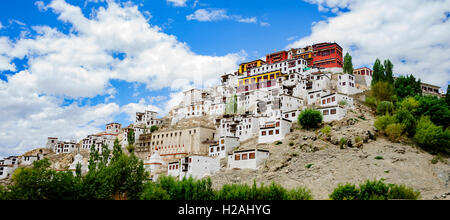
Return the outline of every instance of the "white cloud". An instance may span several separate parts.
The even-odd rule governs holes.
[[[172,4],[173,6],[180,7],[184,7],[186,6],[186,2],[189,0],[167,0],[167,2]]]
[[[246,18],[239,15],[228,15],[226,10],[224,9],[213,9],[207,8],[209,9],[199,9],[194,12],[194,13],[187,16],[186,17],[187,20],[195,20],[203,22],[208,22],[224,20],[232,20],[236,21],[240,23],[257,23],[257,18],[253,17]]]
[[[57,29],[46,26],[36,26],[32,28],[36,35],[31,38],[20,38],[13,41],[6,37],[0,37],[0,70],[17,71],[12,59],[22,59],[27,58],[26,69],[9,76],[7,82],[0,80],[0,115],[0,156],[44,146],[47,136],[78,139],[95,132],[106,123],[110,122],[119,114],[124,112],[130,115],[134,115],[133,111],[142,107],[152,108],[163,113],[168,110],[156,107],[147,102],[132,103],[121,107],[117,103],[107,103],[118,91],[110,84],[111,80],[121,80],[131,83],[144,83],[147,89],[156,90],[169,87],[175,92],[189,84],[198,87],[217,79],[220,74],[235,70],[242,59],[242,53],[233,53],[222,56],[214,56],[200,55],[192,52],[186,43],[179,42],[175,36],[163,33],[160,28],[149,24],[147,18],[139,11],[137,6],[128,3],[123,5],[112,1],[107,1],[107,8],[100,7],[88,17],[84,16],[80,8],[69,4],[62,0],[53,0],[47,5],[37,4],[38,9],[46,8],[57,14],[59,20],[71,26],[70,32],[66,34]],[[77,104],[63,105],[63,98],[74,99],[76,103],[85,98],[92,98],[101,95],[106,95],[104,104],[81,106]],[[115,54],[122,54],[119,59]]]
[[[0,21],[0,29],[4,28],[3,27],[2,23]]]
[[[438,0],[434,1],[418,0],[398,0],[394,1],[374,0],[369,1],[355,0],[306,0],[312,3],[318,4],[322,10],[333,10],[337,13],[335,17],[331,17],[326,20],[315,23],[312,27],[312,34],[287,46],[289,47],[300,47],[315,43],[326,41],[337,42],[352,55],[355,68],[363,65],[371,67],[377,57],[381,59],[390,59],[394,64],[394,72],[400,74],[413,74],[424,82],[435,84],[445,88],[450,80],[450,44],[448,38],[450,34],[450,22],[447,16],[450,9],[450,0]]]

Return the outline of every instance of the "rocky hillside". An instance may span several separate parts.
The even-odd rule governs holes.
[[[367,180],[384,179],[386,183],[404,184],[421,192],[421,199],[450,199],[450,167],[448,160],[435,164],[431,163],[433,156],[410,143],[393,143],[382,136],[379,136],[373,126],[375,118],[365,106],[356,103],[357,108],[348,114],[344,120],[329,124],[332,128],[330,135],[323,134],[319,131],[306,131],[297,128],[283,140],[281,144],[256,144],[256,138],[240,145],[239,149],[256,148],[270,150],[270,158],[257,170],[232,170],[222,169],[212,177],[213,187],[218,188],[225,184],[238,183],[253,184],[254,179],[258,184],[263,183],[267,185],[274,181],[287,188],[292,188],[303,186],[311,190],[314,199],[327,199],[329,195],[338,184],[352,183],[359,184]],[[340,138],[345,138],[348,143],[340,147]]]

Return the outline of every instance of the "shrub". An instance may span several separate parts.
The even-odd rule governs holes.
[[[308,164],[304,167],[308,169],[312,167],[313,164]]]
[[[312,200],[311,190],[301,187],[294,189],[288,191],[287,195],[287,199],[290,200]]]
[[[317,128],[320,123],[322,122],[323,118],[321,111],[312,109],[305,109],[307,110],[303,110],[298,117],[298,123],[303,127],[307,129],[313,128]]]
[[[394,104],[393,106],[392,102],[387,101],[383,101],[379,103],[377,107],[377,114],[380,115],[390,114],[392,113],[394,109]]]
[[[339,184],[337,188],[335,188],[333,192],[329,195],[329,198],[333,200],[358,200],[359,198],[359,190],[356,186],[352,184],[348,184],[344,185]]]
[[[396,101],[396,94],[393,85],[387,82],[377,82],[371,86],[370,95],[374,97],[378,102],[383,101]]]
[[[290,141],[289,143],[289,147],[290,145],[291,147],[295,145],[296,144],[292,141]]]
[[[396,118],[390,115],[386,115],[378,118],[374,123],[375,128],[376,128],[380,131],[384,132],[387,126],[391,124],[396,123]]]
[[[404,185],[400,185],[390,184],[390,189],[388,194],[387,199],[400,199],[415,200],[419,199],[420,195],[420,192],[416,192],[411,188],[407,187]]]
[[[327,125],[319,131],[322,131],[320,132],[328,136],[331,134],[331,127],[328,125]]]
[[[340,148],[342,149],[345,147],[343,146],[347,144],[347,139],[343,137],[342,137],[339,142]]]
[[[431,122],[428,116],[422,116],[419,121],[416,128],[416,132],[414,136],[414,139],[418,145],[424,149],[435,153],[441,152],[446,154],[450,154],[450,129],[443,130],[442,126],[437,126]]]
[[[411,188],[407,187],[404,185],[389,184],[385,184],[382,180],[376,181],[377,180],[372,181],[368,180],[364,184],[360,184],[358,188],[354,185],[350,184],[343,185],[339,184],[329,196],[330,199],[335,200],[379,200],[398,199],[402,199],[417,200],[420,196],[420,192],[416,192]]]
[[[418,108],[420,104],[416,99],[412,97],[409,97],[404,99],[400,102],[398,104],[399,109],[404,109],[413,113],[414,112],[415,112],[417,108]]]
[[[372,181],[368,180],[366,183],[359,186],[360,190],[359,200],[384,200],[388,199],[389,186],[384,183],[380,180],[381,181]]]
[[[394,142],[398,142],[402,135],[404,130],[404,126],[403,125],[399,123],[394,123],[396,124],[391,124],[387,126],[385,130],[386,134],[387,135],[389,140]]]
[[[371,108],[374,112],[375,111],[377,106],[377,102],[375,98],[376,97],[371,96],[367,96],[365,100],[364,104]]]
[[[345,106],[349,103],[345,100],[342,100],[338,102],[338,105],[343,106]]]
[[[281,145],[283,143],[280,141],[278,141],[274,144],[277,145]]]
[[[416,124],[416,120],[414,116],[412,115],[410,111],[405,108],[401,108],[396,112],[394,116],[397,123],[401,123],[403,125],[404,131],[406,131],[407,132],[409,136],[413,136],[415,133]]]
[[[158,130],[159,129],[158,126],[154,125],[150,127],[150,132],[153,133],[153,132]]]
[[[362,141],[362,138],[359,136],[358,135],[355,139],[355,143],[358,143]]]
[[[381,156],[377,156],[373,159],[379,160],[383,160],[384,158]]]

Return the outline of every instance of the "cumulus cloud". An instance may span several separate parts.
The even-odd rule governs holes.
[[[189,0],[167,0],[167,2],[172,4],[173,6],[178,7],[184,7],[186,6],[186,2]]]
[[[224,20],[232,20],[236,21],[240,23],[257,23],[257,18],[253,17],[246,18],[239,15],[228,15],[226,10],[224,9],[213,9],[209,8],[207,9],[199,9],[194,12],[194,13],[187,16],[186,17],[187,20],[195,20],[203,22],[208,22]]]
[[[18,153],[44,145],[48,136],[79,139],[90,133],[98,132],[100,127],[112,121],[118,115],[122,113],[133,115],[132,111],[150,109],[164,111],[165,109],[154,108],[149,102],[143,101],[122,106],[108,101],[118,93],[109,81],[116,80],[132,83],[143,83],[149,91],[170,87],[174,92],[188,85],[199,87],[214,80],[221,74],[237,69],[237,63],[243,59],[242,53],[234,53],[221,56],[200,55],[192,52],[186,43],[179,42],[175,36],[166,34],[157,26],[150,25],[148,19],[139,11],[137,6],[130,3],[122,4],[107,0],[107,6],[98,8],[88,17],[84,16],[80,8],[69,4],[63,0],[53,0],[47,5],[37,2],[36,6],[40,10],[52,11],[57,15],[59,20],[70,26],[70,33],[64,33],[56,28],[45,26],[32,26],[33,36],[11,40],[7,37],[0,37],[0,71],[9,70],[16,73],[8,76],[8,81],[0,81],[0,115],[0,155]],[[96,97],[106,95],[104,103],[81,106],[77,101]],[[11,61],[15,59],[23,59],[26,63],[24,70],[18,70]],[[65,99],[75,101],[69,105],[63,104]]]
[[[312,24],[312,34],[287,46],[289,47],[300,47],[315,43],[326,41],[337,42],[352,55],[355,67],[364,66],[372,67],[373,63],[377,57],[381,59],[390,59],[394,64],[394,72],[398,74],[413,74],[424,82],[438,85],[446,88],[450,78],[450,42],[448,38],[450,34],[450,22],[447,15],[450,9],[450,0],[438,0],[434,1],[418,0],[398,0],[394,1],[374,0],[369,1],[357,0],[305,0],[311,3],[317,4],[320,10],[332,10],[337,15],[326,20]]]
[[[137,103],[130,103],[121,107],[120,110],[121,112],[126,113],[130,122],[134,122],[136,117],[136,112],[142,112],[147,110],[152,111],[158,112],[159,115],[163,115],[164,114],[163,110],[156,106],[152,105],[149,103],[144,99],[139,99],[141,100]]]

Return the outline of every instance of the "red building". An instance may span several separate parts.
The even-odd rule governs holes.
[[[266,63],[268,64],[272,64],[274,63],[283,61],[288,59],[288,52],[286,51],[281,51],[279,52],[278,52],[266,55]]]
[[[336,67],[341,68],[343,67],[343,63],[342,48],[336,43],[321,43],[313,45],[313,57],[312,62],[309,63],[309,66],[312,66],[324,68],[331,68]]]

